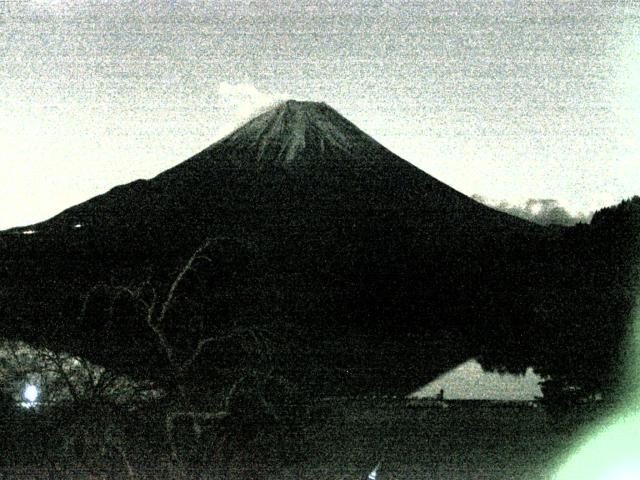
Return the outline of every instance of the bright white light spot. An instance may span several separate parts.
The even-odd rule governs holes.
[[[73,227],[77,229],[82,227],[83,225],[80,223],[78,223],[73,226]]]
[[[26,386],[23,392],[23,396],[28,402],[33,403],[36,401],[39,395],[39,389],[34,385],[31,384]]]
[[[27,235],[31,235],[36,233],[35,230],[25,230],[21,232],[22,234]]]
[[[538,215],[542,210],[542,204],[538,203],[532,203],[529,207],[530,210],[533,215]]]

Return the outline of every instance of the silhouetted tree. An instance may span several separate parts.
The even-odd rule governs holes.
[[[267,424],[279,420],[279,406],[293,396],[293,386],[278,372],[273,355],[274,347],[278,340],[274,330],[256,319],[250,299],[238,309],[237,292],[228,291],[235,283],[224,278],[225,292],[216,291],[216,286],[222,283],[219,276],[232,275],[225,266],[230,260],[225,254],[235,255],[238,251],[229,253],[227,239],[206,239],[177,270],[169,283],[164,286],[147,281],[135,286],[97,284],[87,293],[81,312],[81,317],[93,317],[92,322],[107,322],[115,316],[126,315],[129,322],[144,321],[164,360],[166,374],[163,383],[171,406],[165,416],[164,426],[174,463],[181,469],[187,464],[196,462],[205,453],[198,448],[203,431],[210,431],[214,423],[231,433],[212,433],[217,440],[235,438],[246,442]],[[225,304],[229,295],[235,295],[235,308]]]

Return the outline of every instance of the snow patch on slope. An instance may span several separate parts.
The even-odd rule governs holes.
[[[370,138],[329,106],[323,103],[294,101],[289,100],[260,115],[219,142],[226,145],[242,145],[256,149],[256,161],[266,160],[281,165],[291,165],[306,147],[314,147],[316,152],[322,154],[330,150],[350,151],[364,142],[374,144]]]

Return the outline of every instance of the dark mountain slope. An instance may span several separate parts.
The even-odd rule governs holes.
[[[567,288],[575,267],[568,261],[553,269],[559,253],[574,260],[574,252],[563,251],[565,230],[543,228],[480,205],[392,154],[325,104],[289,101],[259,116],[199,154],[152,179],[124,185],[67,210],[48,221],[29,227],[35,235],[19,234],[27,227],[2,233],[5,280],[0,311],[5,321],[3,334],[85,355],[97,362],[133,374],[163,377],[167,362],[137,303],[119,297],[117,307],[96,285],[135,287],[147,283],[140,296],[154,289],[163,298],[179,270],[197,248],[210,238],[206,260],[183,282],[167,318],[167,331],[183,352],[189,352],[200,337],[219,336],[251,326],[269,335],[269,361],[299,386],[315,392],[408,391],[470,356],[482,354],[488,364],[519,366],[536,355],[535,334],[549,318],[540,314],[540,302]],[[245,347],[230,342],[206,349],[193,373],[215,382],[235,365],[251,361]],[[77,318],[90,291],[89,313]],[[554,305],[563,305],[575,296],[561,295]]]

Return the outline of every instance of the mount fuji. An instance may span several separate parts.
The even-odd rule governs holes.
[[[181,269],[201,246],[207,246],[201,260],[179,286],[167,315],[166,333],[182,353],[190,351],[200,338],[226,337],[230,331],[251,328],[264,333],[272,366],[310,395],[373,392],[407,393],[473,356],[489,367],[519,371],[536,364],[543,373],[557,363],[548,355],[573,356],[580,348],[571,346],[569,354],[559,343],[541,350],[549,329],[557,329],[559,338],[579,344],[582,326],[564,322],[577,301],[599,288],[601,296],[628,277],[616,253],[603,271],[600,252],[580,264],[585,245],[602,245],[603,252],[626,252],[630,243],[604,241],[607,224],[560,228],[542,227],[483,206],[392,153],[324,103],[288,101],[275,106],[196,155],[149,180],[136,180],[68,209],[42,223],[0,232],[1,269],[4,279],[0,293],[1,335],[80,355],[120,372],[143,377],[164,378],[168,362],[137,303],[121,298],[107,300],[104,288],[123,287],[147,299],[150,291],[164,299]],[[209,387],[246,359],[246,349],[232,341],[204,348],[191,372]],[[593,326],[616,338],[625,304],[612,302],[609,327]]]

